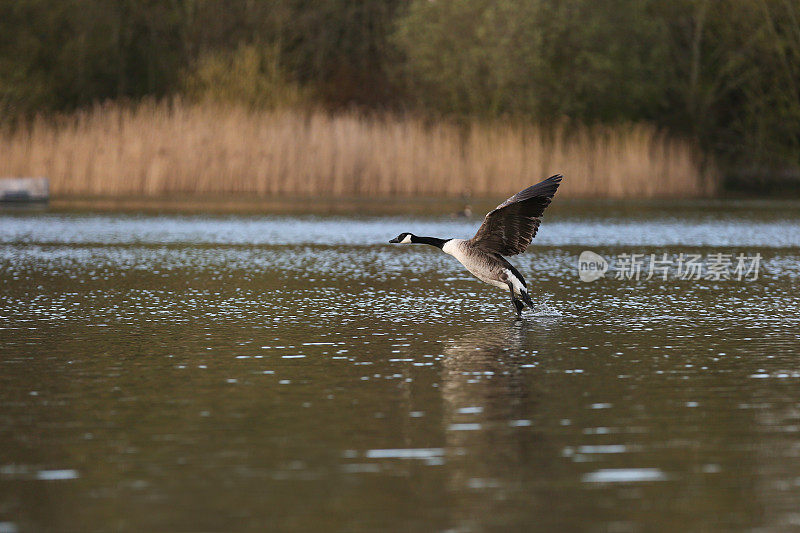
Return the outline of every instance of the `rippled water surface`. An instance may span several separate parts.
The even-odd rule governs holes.
[[[526,277],[537,308],[515,322],[506,293],[473,280],[454,259],[428,246],[391,246],[385,242],[402,231],[444,237],[469,237],[480,221],[438,217],[199,216],[0,212],[0,531],[622,531],[791,530],[800,524],[800,203],[719,203],[690,205],[564,206],[549,212],[529,253],[511,259]],[[760,254],[759,279],[645,279],[618,279],[618,267],[589,284],[578,279],[577,259],[587,249],[610,260],[620,254],[701,254]]]

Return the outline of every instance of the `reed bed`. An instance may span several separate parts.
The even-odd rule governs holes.
[[[0,176],[49,176],[54,196],[157,196],[181,194],[220,194],[336,196],[503,196],[557,172],[568,176],[560,192],[561,196],[621,198],[684,197],[711,195],[717,190],[717,174],[691,143],[664,135],[648,125],[624,125],[613,127],[547,128],[497,122],[465,125],[390,114],[376,115],[300,110],[252,110],[244,107],[186,103],[176,101],[124,106],[107,103],[63,117],[38,118],[26,124],[0,130]]]

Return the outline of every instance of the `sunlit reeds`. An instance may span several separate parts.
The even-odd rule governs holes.
[[[713,166],[703,163],[699,151],[688,141],[672,138],[646,125],[547,128],[497,122],[465,125],[390,114],[366,115],[355,112],[333,113],[295,110],[255,111],[246,107],[209,104],[188,104],[180,102],[143,103],[134,107],[102,105],[57,118],[42,118],[0,131],[0,176],[48,176],[54,196],[151,196],[185,194],[325,195],[330,196],[398,195],[409,196],[503,196],[557,172],[567,176],[561,192],[564,196],[623,198],[702,196],[715,192],[717,181]]]

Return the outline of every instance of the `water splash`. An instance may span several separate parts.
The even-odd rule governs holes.
[[[537,317],[560,317],[565,315],[551,302],[552,296],[551,294],[545,294],[540,302],[536,303],[532,311],[532,316]]]

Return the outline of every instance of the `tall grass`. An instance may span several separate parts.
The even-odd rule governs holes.
[[[707,195],[715,192],[718,180],[712,168],[702,164],[699,152],[687,141],[671,138],[646,125],[626,125],[609,128],[554,128],[477,122],[467,126],[389,114],[366,116],[353,112],[336,113],[290,110],[256,111],[240,106],[176,102],[145,103],[137,106],[103,105],[57,118],[38,118],[27,124],[0,131],[0,175],[33,175],[50,177],[52,193],[63,196],[156,196],[188,193],[219,194],[362,196],[366,195],[443,196],[504,196],[554,173],[567,175],[561,195],[616,198]]]

